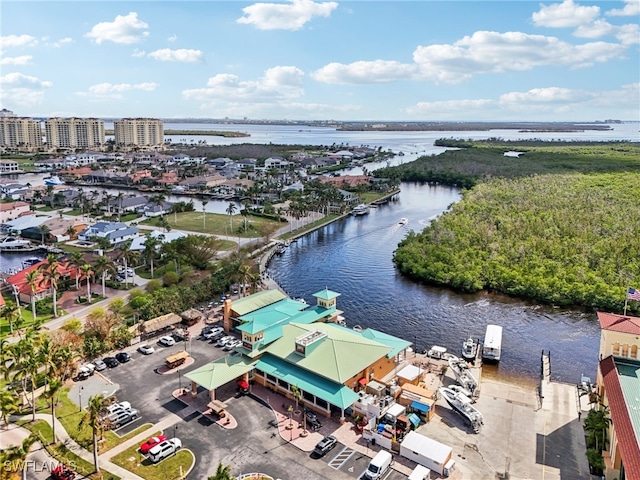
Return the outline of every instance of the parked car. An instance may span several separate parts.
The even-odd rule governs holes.
[[[182,446],[181,440],[178,438],[172,438],[165,441],[151,448],[148,453],[148,457],[151,462],[157,463],[173,454],[179,450]]]
[[[321,428],[323,426],[322,425],[317,416],[314,412],[310,411],[306,411],[305,413],[307,426],[313,430],[317,430]]]
[[[108,368],[114,368],[118,366],[119,364],[118,360],[114,357],[105,357],[103,360],[105,364],[106,364]]]
[[[110,405],[105,408],[105,410],[107,414],[107,416],[124,411],[129,410],[132,408],[130,402],[126,401],[121,401],[123,402],[117,402]]]
[[[138,417],[138,411],[131,408],[118,413],[108,417],[111,424],[114,428],[118,428],[134,420]]]
[[[216,342],[216,347],[223,347],[229,342],[234,340],[236,339],[232,336],[225,336],[221,338]]]
[[[154,353],[155,349],[152,346],[148,345],[145,344],[138,347],[138,352],[143,353],[141,354],[148,355]]]
[[[215,344],[217,341],[226,336],[225,332],[223,331],[224,332],[220,332],[210,338],[210,342]]]
[[[240,340],[234,339],[226,344],[223,348],[224,351],[230,351],[237,347],[242,346],[243,342]]]
[[[159,444],[167,440],[167,437],[163,435],[159,435],[150,438],[142,444],[140,445],[140,449],[141,453],[146,454],[148,453],[150,449]]]
[[[70,468],[63,464],[60,464],[54,468],[51,472],[51,478],[54,480],[74,480],[76,475]]]
[[[167,346],[171,346],[175,345],[175,340],[170,336],[163,336],[159,338],[158,342],[160,345]]]
[[[119,276],[116,277],[116,281],[122,283],[126,281],[125,277],[119,275]]]
[[[175,330],[177,331],[172,332],[171,337],[176,341],[184,341],[188,338],[186,334],[179,330]]]
[[[221,333],[224,333],[224,329],[221,327],[213,327],[206,332],[201,335],[206,339],[210,339],[209,340]]]
[[[96,371],[102,371],[107,368],[107,367],[103,360],[98,359],[93,362]]]
[[[312,453],[312,457],[318,458],[323,456],[337,445],[338,441],[334,436],[326,436],[316,445]]]
[[[120,352],[115,355],[116,360],[120,363],[126,363],[130,361],[131,359],[130,355],[128,353],[124,352]]]

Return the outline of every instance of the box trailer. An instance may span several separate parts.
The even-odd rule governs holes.
[[[183,364],[190,355],[185,351],[180,351],[165,358],[165,364],[167,368],[172,369],[177,367]]]
[[[455,462],[452,457],[452,448],[437,441],[420,434],[414,431],[410,431],[405,437],[400,446],[400,455],[444,476],[449,476],[454,468]]]

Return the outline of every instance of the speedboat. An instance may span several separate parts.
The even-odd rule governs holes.
[[[483,416],[476,408],[471,405],[471,399],[459,391],[456,391],[442,386],[438,391],[451,407],[458,413],[464,417],[471,426],[474,432],[478,434],[483,423]]]
[[[360,204],[353,208],[352,213],[356,216],[364,215],[369,213],[369,205],[365,204]]]
[[[62,185],[65,183],[57,176],[51,176],[43,179],[45,185]]]
[[[428,357],[436,359],[443,359],[447,351],[445,347],[434,345],[427,351],[425,353]]]
[[[465,360],[452,355],[448,360],[449,367],[451,368],[459,385],[473,394],[477,388],[478,382],[472,374]]]
[[[404,217],[398,222],[401,225],[406,225],[408,223],[408,219]]]
[[[463,343],[462,351],[462,355],[466,360],[471,361],[475,361],[477,354],[478,344],[472,337],[468,337]]]
[[[31,246],[31,241],[27,240],[20,239],[15,237],[7,236],[0,242],[0,250],[6,251],[7,250],[21,250]]]

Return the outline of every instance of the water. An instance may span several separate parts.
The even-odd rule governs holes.
[[[398,200],[371,210],[369,215],[346,218],[293,242],[283,255],[274,257],[269,266],[269,273],[291,297],[304,297],[307,302],[315,304],[313,294],[327,287],[339,293],[338,308],[343,311],[348,325],[374,328],[413,342],[419,352],[435,344],[445,346],[454,354],[459,354],[466,336],[483,337],[487,323],[503,325],[503,356],[497,368],[499,373],[528,380],[537,379],[540,371],[540,357],[542,349],[551,351],[553,378],[576,383],[583,373],[595,378],[600,331],[595,315],[542,307],[501,296],[482,294],[461,295],[445,289],[419,285],[402,277],[395,269],[391,260],[398,243],[410,230],[419,230],[459,198],[459,192],[452,188],[403,183]],[[404,226],[397,224],[403,216],[410,221]]]

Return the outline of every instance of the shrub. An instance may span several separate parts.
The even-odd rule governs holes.
[[[177,273],[172,271],[169,271],[164,274],[163,278],[163,282],[165,286],[169,286],[174,285],[178,283],[180,279],[180,277]]]

